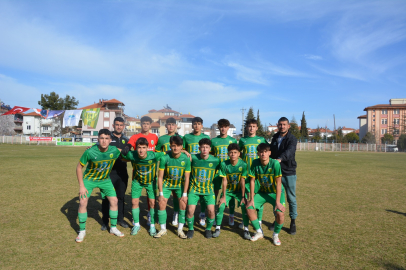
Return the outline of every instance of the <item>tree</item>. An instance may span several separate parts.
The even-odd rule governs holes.
[[[406,134],[402,134],[402,136],[401,134],[397,142],[398,149],[401,151],[406,151]]]
[[[385,133],[383,137],[381,138],[381,142],[383,143],[392,144],[394,139],[393,137],[394,136],[388,133]]]
[[[301,135],[296,121],[294,117],[293,117],[291,121],[290,122],[290,130],[289,128],[290,133],[296,137],[296,139],[299,139]]]
[[[301,122],[301,128],[300,133],[302,138],[308,138],[307,122],[306,121],[304,111],[303,112]]]
[[[266,131],[265,131],[263,126],[260,120],[259,111],[258,109],[257,114],[257,118],[258,126],[257,135],[265,138],[267,137]]]
[[[248,133],[247,128],[247,125],[246,124],[249,119],[255,119],[254,112],[253,113],[253,109],[251,106],[249,110],[248,110],[246,118],[244,124],[243,129],[242,127],[243,134],[245,137]]]
[[[345,139],[347,142],[354,143],[358,143],[359,141],[359,136],[354,132],[350,132],[352,133],[349,133],[345,135]]]
[[[376,139],[374,135],[370,132],[367,132],[364,136],[361,141],[363,143],[373,144],[376,143]]]
[[[38,101],[38,105],[40,105],[42,109],[57,110],[65,110],[76,109],[76,107],[79,103],[79,102],[75,97],[71,97],[67,94],[65,98],[58,97],[60,96],[54,92],[51,92],[49,95],[45,94],[41,94],[41,99],[42,100]]]
[[[318,126],[315,133],[314,134],[313,138],[315,142],[319,142],[322,138],[321,139],[321,134],[320,127]]]

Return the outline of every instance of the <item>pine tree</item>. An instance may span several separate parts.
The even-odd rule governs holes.
[[[303,112],[301,122],[301,131],[300,131],[302,139],[303,138],[308,138],[307,122],[306,121],[304,111]]]
[[[257,135],[262,137],[266,138],[266,134],[267,135],[262,124],[260,120],[259,109],[257,112],[257,120],[258,126]]]
[[[253,109],[251,106],[249,110],[248,110],[246,118],[244,123],[243,130],[243,135],[246,136],[248,135],[247,126],[246,124],[249,119],[255,119],[254,112],[253,113]]]

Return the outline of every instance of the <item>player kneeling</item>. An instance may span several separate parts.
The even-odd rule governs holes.
[[[183,239],[187,238],[183,231],[183,227],[185,222],[185,217],[187,201],[187,192],[189,184],[189,179],[191,168],[190,158],[186,154],[182,153],[183,141],[181,137],[175,135],[170,138],[170,145],[171,151],[160,159],[159,171],[158,175],[159,203],[158,218],[161,229],[154,237],[159,238],[167,233],[166,225],[167,217],[166,206],[171,193],[175,192],[176,196],[175,200],[179,198],[179,215],[178,236]]]
[[[239,159],[240,153],[239,145],[235,143],[231,143],[227,148],[230,159],[223,161],[220,166],[219,175],[222,178],[223,186],[222,192],[219,203],[219,208],[218,212],[216,216],[216,224],[217,224],[215,232],[213,233],[213,237],[218,237],[220,234],[220,230],[223,217],[224,210],[231,200],[237,199],[237,201],[241,204],[243,219],[244,226],[247,227],[249,222],[246,212],[245,206],[246,202],[245,195],[245,179],[247,175],[247,164],[243,160]]]
[[[269,145],[265,143],[260,143],[257,148],[259,159],[255,159],[251,165],[249,174],[250,180],[250,191],[250,200],[247,204],[247,214],[254,228],[258,232],[250,239],[253,241],[263,238],[263,232],[260,226],[255,209],[259,209],[266,203],[271,203],[276,213],[276,221],[273,236],[273,243],[278,246],[281,245],[278,235],[282,228],[284,220],[285,202],[285,197],[281,181],[281,175],[282,177],[281,168],[279,162],[270,158],[271,151]],[[255,189],[255,178],[259,181],[260,185],[258,193]]]
[[[87,208],[88,200],[94,188],[99,188],[103,198],[107,197],[110,205],[109,213],[111,226],[110,233],[120,237],[125,236],[116,228],[118,213],[118,201],[114,187],[109,176],[115,162],[120,155],[120,150],[114,146],[109,146],[111,139],[111,132],[107,129],[101,129],[98,134],[98,139],[99,145],[95,145],[85,151],[78,164],[76,170],[79,187],[79,206],[78,215],[80,231],[76,239],[78,243],[83,241],[86,234],[85,230],[87,217]],[[84,173],[82,171],[83,167],[88,164]]]

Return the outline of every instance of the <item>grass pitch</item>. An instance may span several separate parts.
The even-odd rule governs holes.
[[[118,228],[125,233],[125,238],[118,238],[100,230],[101,222],[101,199],[98,189],[93,192],[88,208],[87,234],[83,243],[78,244],[74,241],[77,229],[78,187],[74,169],[85,148],[9,145],[1,144],[0,149],[0,195],[2,207],[0,213],[0,268],[5,269],[110,269],[130,268],[135,269],[179,269],[214,268],[219,269],[254,268],[305,269],[403,269],[406,265],[406,176],[405,171],[406,153],[320,152],[297,152],[298,172],[297,192],[298,204],[297,235],[291,236],[287,232],[290,220],[287,213],[284,229],[280,234],[282,245],[278,247],[271,245],[272,232],[266,228],[273,220],[270,206],[264,209],[264,227],[265,239],[254,242],[244,240],[238,226],[241,221],[241,210],[236,210],[236,225],[232,228],[228,226],[228,213],[224,217],[220,238],[208,240],[204,238],[204,228],[195,225],[195,237],[191,240],[181,240],[176,235],[176,228],[169,224],[172,218],[171,204],[168,210],[168,234],[161,239],[154,239],[147,234],[145,218],[146,196],[141,199],[142,229],[138,235],[130,236],[130,229]],[[131,220],[130,183],[126,197],[125,221]]]

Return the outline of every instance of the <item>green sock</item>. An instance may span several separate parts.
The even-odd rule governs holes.
[[[166,210],[158,210],[158,218],[159,224],[165,224],[166,226],[167,218],[167,214]]]
[[[113,210],[109,210],[110,222],[111,227],[116,227],[117,224],[118,210],[114,211]]]
[[[262,221],[263,213],[264,210],[262,206],[258,211],[258,220],[261,221]]]
[[[180,211],[179,206],[179,198],[175,197],[173,197],[173,202],[174,212],[178,212]]]
[[[132,214],[134,222],[135,223],[139,223],[139,220],[140,208],[132,208]]]
[[[179,223],[180,223],[184,224],[185,222],[185,216],[186,210],[180,210],[179,213]]]
[[[84,230],[85,230],[87,217],[87,212],[83,213],[78,213],[79,225],[79,227],[81,231]]]
[[[214,219],[207,218],[207,223],[206,230],[211,230],[212,227],[214,222]]]
[[[216,224],[217,226],[221,226],[222,221],[225,208],[225,204],[223,204],[225,203],[221,204],[218,210],[218,212],[215,219],[216,219]]]
[[[194,230],[194,216],[191,218],[187,218],[186,216],[186,220],[189,230]]]
[[[258,219],[251,221],[251,222],[253,226],[256,231],[259,229],[260,229],[260,227],[259,220]]]
[[[241,207],[242,213],[243,225],[246,227],[248,227],[249,223],[249,219],[246,211],[245,205],[242,205]]]
[[[229,211],[230,215],[234,215],[235,209],[235,200],[236,199],[232,198],[229,203]]]
[[[150,211],[151,220],[151,224],[155,224],[155,209],[153,208],[151,208]]]
[[[283,227],[283,223],[281,224],[277,224],[279,223],[275,222],[274,233],[277,234],[280,232]]]

